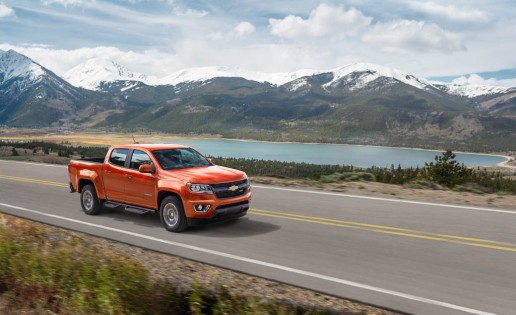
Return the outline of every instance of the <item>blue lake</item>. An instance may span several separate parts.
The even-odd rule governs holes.
[[[160,140],[158,141],[181,144],[193,147],[203,154],[209,156],[222,157],[248,158],[294,162],[303,162],[317,164],[330,164],[353,165],[359,167],[368,167],[372,166],[389,167],[393,164],[396,168],[399,164],[403,167],[422,167],[425,163],[434,161],[434,157],[441,153],[437,151],[377,147],[366,146],[331,144],[317,144],[283,143],[262,142],[219,139],[186,139]],[[493,166],[506,160],[504,157],[487,155],[457,153],[457,160],[467,166]],[[156,141],[150,139],[144,141]]]

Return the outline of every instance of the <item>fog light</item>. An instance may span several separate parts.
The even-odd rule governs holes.
[[[195,204],[194,207],[195,212],[206,212],[210,209],[211,205],[205,205],[199,204]]]

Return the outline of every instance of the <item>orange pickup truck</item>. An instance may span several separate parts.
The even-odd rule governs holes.
[[[251,191],[248,177],[244,172],[216,165],[195,150],[187,146],[172,144],[133,144],[129,145],[117,145],[110,148],[105,158],[96,158],[72,160],[68,167],[71,192],[80,192],[81,206],[86,214],[97,215],[103,207],[118,208],[138,214],[158,212],[162,223],[168,231],[181,232],[189,226],[236,218],[246,215],[251,197]]]

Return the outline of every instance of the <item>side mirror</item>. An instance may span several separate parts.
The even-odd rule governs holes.
[[[144,173],[149,173],[153,174],[155,171],[151,164],[141,164],[139,168],[139,172]]]

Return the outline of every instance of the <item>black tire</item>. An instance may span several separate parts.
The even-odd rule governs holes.
[[[101,210],[102,204],[97,195],[95,188],[92,184],[88,184],[83,187],[81,193],[81,205],[84,212],[89,215],[95,215],[99,214]]]
[[[162,202],[160,206],[160,219],[163,225],[167,231],[174,232],[182,232],[188,227],[187,222],[182,203],[177,197],[173,196],[167,196]]]

